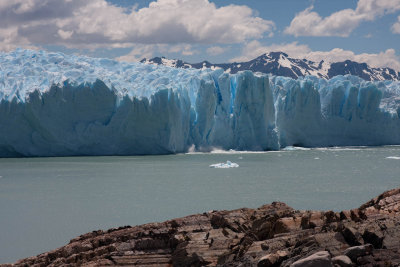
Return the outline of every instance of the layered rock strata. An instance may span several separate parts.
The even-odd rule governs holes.
[[[297,211],[283,203],[275,202],[256,209],[245,208],[229,211],[213,211],[189,216],[160,223],[152,223],[134,227],[128,226],[102,231],[94,231],[72,239],[68,245],[36,256],[20,260],[13,264],[0,265],[4,267],[15,266],[294,266],[400,266],[400,187],[384,193],[356,209],[339,212],[327,211]]]

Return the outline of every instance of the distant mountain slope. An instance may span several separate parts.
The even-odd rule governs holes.
[[[304,59],[295,59],[282,52],[270,52],[247,62],[214,64],[207,61],[192,64],[179,60],[156,57],[151,59],[142,59],[141,63],[163,65],[180,68],[194,68],[198,69],[205,68],[221,68],[231,73],[236,73],[243,70],[250,70],[254,72],[270,73],[274,75],[296,78],[300,76],[312,75],[327,79],[339,75],[351,74],[370,81],[383,80],[400,80],[400,73],[390,68],[374,68],[369,66],[365,63],[360,63],[349,60],[342,62],[331,63],[323,61],[318,63]]]

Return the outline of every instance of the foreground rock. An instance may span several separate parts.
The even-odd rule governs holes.
[[[241,209],[230,211],[213,211],[159,223],[154,223],[133,227],[128,226],[104,231],[96,231],[77,237],[64,247],[33,257],[21,260],[14,264],[1,266],[123,266],[131,265],[148,266],[291,266],[295,267],[306,266],[400,266],[400,187],[386,192],[357,209],[340,212],[296,211],[282,203],[275,202],[256,209]]]

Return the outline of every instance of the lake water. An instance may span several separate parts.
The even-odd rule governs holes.
[[[299,150],[259,153],[227,153],[187,154],[164,156],[100,157],[40,158],[0,159],[0,263],[10,262],[62,246],[76,236],[93,230],[165,220],[215,209],[234,209],[244,207],[254,208],[275,201],[282,201],[297,209],[309,209],[338,210],[354,208],[358,206],[386,190],[400,185],[400,146],[370,148],[344,148]],[[228,161],[239,163],[239,168],[221,169],[213,169],[208,165]]]

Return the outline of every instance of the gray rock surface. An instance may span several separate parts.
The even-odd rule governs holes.
[[[305,258],[299,260],[290,265],[290,267],[332,267],[331,257],[328,251],[322,251],[313,254]]]
[[[367,245],[363,245],[351,247],[347,249],[344,251],[344,255],[348,256],[353,262],[356,262],[357,258],[363,256],[365,256],[371,254],[373,248],[371,244],[365,244]]]
[[[341,267],[349,267],[354,266],[354,265],[349,257],[345,255],[340,255],[333,258],[332,257],[332,262],[335,266],[335,264]]]

